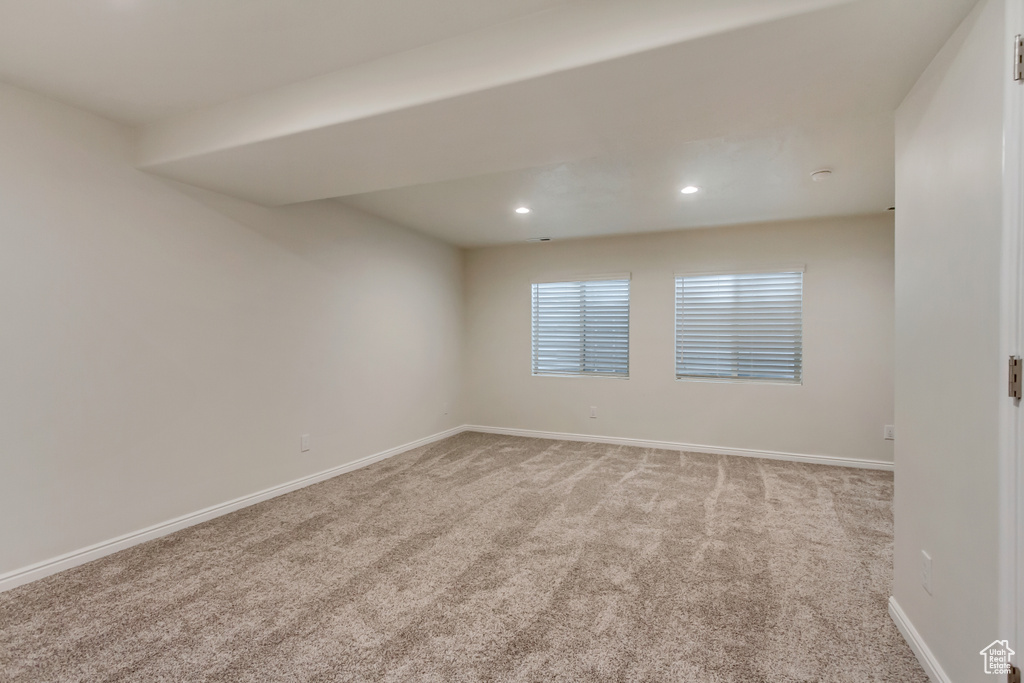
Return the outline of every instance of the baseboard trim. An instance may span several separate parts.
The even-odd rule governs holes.
[[[134,546],[175,532],[278,496],[309,486],[419,447],[468,431],[523,437],[599,443],[761,458],[818,464],[892,471],[893,463],[826,456],[732,448],[639,439],[471,425],[462,425],[311,475],[220,504],[46,560],[0,575],[0,593]]]
[[[952,683],[951,679],[944,671],[932,652],[900,606],[894,597],[890,597],[888,603],[888,611],[891,618],[930,679],[935,683]]]
[[[0,575],[0,593],[103,557],[142,543],[162,537],[186,528],[311,485],[457,434],[463,432],[466,427],[460,426],[441,432],[311,475],[298,479],[192,513],[43,561]]]
[[[815,455],[702,445],[641,439],[540,431],[472,425],[465,425],[462,430],[502,435],[610,444],[685,451],[759,458],[888,471],[894,471],[893,463],[883,461],[865,460],[823,455]]]

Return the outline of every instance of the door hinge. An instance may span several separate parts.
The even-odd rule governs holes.
[[[1007,683],[1021,683],[1021,671],[1018,667],[1011,665],[1010,670],[1007,675]]]
[[[1022,359],[1018,356],[1011,356],[1009,359],[1008,372],[1008,393],[1011,398],[1019,399],[1022,398]]]
[[[1024,81],[1024,36],[1020,35],[1017,35],[1014,40],[1015,41],[1014,50],[1014,67],[1013,72],[1015,81]]]

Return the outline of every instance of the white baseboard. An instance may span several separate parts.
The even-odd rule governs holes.
[[[892,471],[893,464],[889,462],[732,448],[637,439],[467,425],[463,425],[312,475],[189,514],[0,575],[0,593],[114,553],[258,503],[366,466],[373,463],[466,431],[536,438],[590,442],[772,459],[799,462]]]
[[[457,427],[326,470],[321,472],[220,504],[71,552],[60,556],[0,575],[0,593],[117,552],[261,502],[366,466],[379,461],[440,440],[461,433],[466,427]]]
[[[513,436],[599,443],[725,455],[730,455],[838,466],[892,471],[894,467],[892,462],[857,459],[823,455],[814,455],[690,444],[640,439],[589,435],[470,425],[465,425],[462,430]]]
[[[905,640],[912,650],[928,676],[935,683],[951,683],[951,679],[944,671],[932,652],[908,618],[894,597],[890,597],[888,603],[888,609],[890,616]]]

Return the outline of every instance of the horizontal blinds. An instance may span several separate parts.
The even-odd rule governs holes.
[[[628,376],[629,338],[629,279],[613,280],[535,283],[532,290],[533,302],[533,374],[584,374]]]
[[[802,272],[684,276],[676,278],[676,377],[734,378],[800,382],[802,366]]]

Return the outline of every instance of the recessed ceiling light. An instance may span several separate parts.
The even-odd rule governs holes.
[[[811,173],[811,177],[813,181],[818,182],[824,181],[829,179],[832,174],[832,170],[828,169],[821,169]]]
[[[518,214],[524,214],[522,215],[529,214],[532,210],[526,207],[520,207],[514,210]]]
[[[700,188],[690,185],[682,188],[681,193],[686,194],[693,194],[699,192]]]

